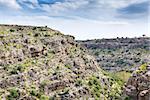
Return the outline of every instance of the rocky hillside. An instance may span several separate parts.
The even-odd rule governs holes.
[[[130,78],[129,79],[125,86],[124,91],[125,96],[126,94],[125,99],[128,100],[150,100],[150,64],[144,64],[142,65],[135,71],[134,72]]]
[[[120,98],[122,82],[118,79],[113,77],[109,74],[103,71],[98,65],[95,60],[95,58],[90,55],[85,48],[80,47],[80,45],[74,41],[74,37],[61,34],[60,32],[46,27],[23,26],[11,25],[0,25],[0,100],[51,100],[56,99],[60,100],[60,99],[64,100],[87,99],[89,98],[105,100],[115,100]]]
[[[141,37],[139,38],[123,38],[105,39],[90,40],[84,41],[77,41],[81,44],[86,47],[94,54],[96,58],[99,63],[99,64],[104,70],[113,71],[131,71],[131,72],[135,70],[138,65],[139,67],[142,63],[143,64],[147,62],[150,62],[150,38],[148,37]]]

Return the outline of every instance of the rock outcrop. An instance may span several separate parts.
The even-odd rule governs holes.
[[[124,94],[126,94],[126,99],[129,98],[127,99],[136,100],[150,100],[150,64],[145,64],[141,66],[140,66],[138,70],[134,71],[134,72],[130,78],[129,79],[125,86],[124,90]]]
[[[89,54],[87,50],[79,45],[79,44],[75,42],[74,37],[64,35],[58,31],[45,27],[24,26],[10,25],[0,25],[0,100],[6,100],[4,99],[13,100],[38,100],[36,99],[45,100],[58,99],[67,100],[84,99],[91,98],[89,99],[114,100],[119,99],[121,94],[121,88],[119,80],[114,79],[101,69],[98,65],[94,57]]]

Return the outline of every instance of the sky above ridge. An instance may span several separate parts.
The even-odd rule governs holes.
[[[47,25],[51,28],[56,29],[66,34],[69,34],[75,36],[77,40],[78,39],[82,40],[83,39],[107,38],[124,37],[137,37],[141,36],[145,34],[150,37],[150,29],[148,29],[148,27],[150,23],[149,18],[150,18],[149,13],[150,15],[150,5],[149,0],[0,0],[0,24],[9,24],[30,25],[34,25],[43,26]]]

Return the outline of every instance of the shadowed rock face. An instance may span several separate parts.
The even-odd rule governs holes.
[[[129,96],[126,98],[129,98],[133,100],[150,100],[150,65],[143,64],[145,65],[140,66],[138,70],[134,71],[134,72],[128,81],[124,89],[124,94],[125,92],[126,96]]]
[[[74,37],[61,34],[60,32],[46,27],[23,26],[11,25],[0,25],[0,99],[14,99],[33,100],[42,99],[40,100],[57,99],[55,98],[64,100],[93,98],[94,99],[106,99],[110,100],[115,99],[119,99],[121,94],[121,88],[119,83],[105,72],[101,70],[96,61],[94,57],[89,54],[86,49],[81,47],[79,44],[74,41]]]

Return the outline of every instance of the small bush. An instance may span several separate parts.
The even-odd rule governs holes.
[[[134,72],[138,74],[147,70],[147,64],[144,64],[140,66],[139,69]]]
[[[43,31],[48,31],[44,28],[41,28],[38,30]]]
[[[49,97],[45,95],[41,95],[40,100],[49,100]]]
[[[21,73],[25,71],[25,67],[21,65],[18,65],[14,66],[12,68],[8,69],[10,74],[16,74]]]
[[[10,32],[15,32],[15,30],[14,29],[10,29]]]
[[[34,27],[33,26],[32,30],[36,30],[38,28]]]
[[[37,90],[33,89],[31,89],[30,92],[31,95],[34,96],[38,96],[38,94]]]
[[[148,64],[144,64],[140,66],[140,70],[142,70],[143,71],[147,69],[146,67],[147,65]]]
[[[77,79],[79,80],[76,81],[76,86],[82,86],[83,85],[82,80]]]
[[[66,64],[65,67],[69,69],[71,69],[71,66],[68,64]]]
[[[10,93],[7,97],[7,100],[13,100],[19,97],[20,95],[18,90],[14,88],[10,89],[9,92]]]
[[[99,52],[97,50],[94,54],[94,55],[99,56]]]

